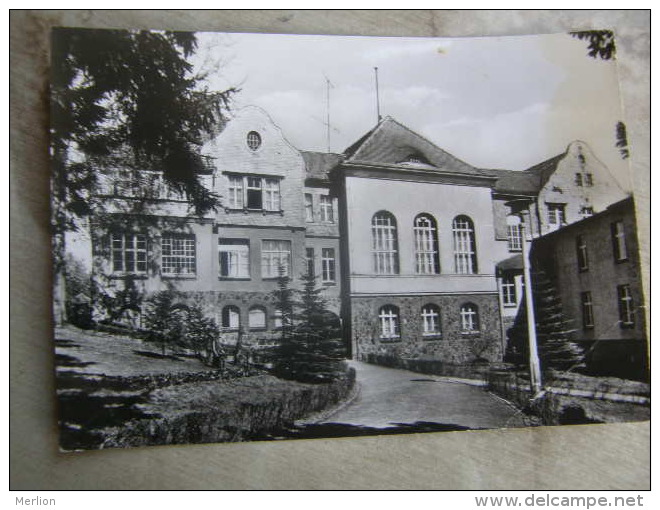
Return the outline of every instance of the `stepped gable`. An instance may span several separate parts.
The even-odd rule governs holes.
[[[341,154],[306,151],[301,151],[305,165],[306,171],[306,178],[327,181],[329,178],[329,172],[341,162],[343,156]]]
[[[349,163],[390,166],[395,166],[401,169],[421,169],[429,171],[447,172],[478,176],[493,176],[493,172],[473,167],[438,147],[428,140],[392,118],[388,116],[379,122],[377,126],[367,133],[344,152],[345,161]]]

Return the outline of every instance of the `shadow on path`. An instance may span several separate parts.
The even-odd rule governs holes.
[[[432,422],[419,421],[412,423],[395,423],[391,426],[382,428],[331,422],[316,424],[306,424],[255,436],[249,438],[253,440],[303,439],[347,437],[404,434],[432,432],[441,432],[471,430],[471,428],[454,424],[447,424]]]

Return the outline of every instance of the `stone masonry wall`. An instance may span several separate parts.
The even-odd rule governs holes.
[[[498,296],[494,294],[480,294],[478,295],[446,295],[355,297],[351,298],[352,337],[355,358],[367,360],[368,355],[384,355],[404,358],[435,359],[458,364],[467,363],[483,358],[492,361],[500,361],[502,356],[501,327],[498,306]],[[400,309],[400,338],[396,340],[380,339],[379,310],[383,305],[394,305]],[[429,303],[435,304],[440,307],[442,335],[425,338],[422,334],[421,307]],[[474,303],[479,308],[480,332],[472,334],[461,333],[459,306],[468,302]]]

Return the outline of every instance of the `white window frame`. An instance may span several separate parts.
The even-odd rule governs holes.
[[[476,237],[474,222],[467,216],[463,215],[455,217],[452,223],[452,228],[454,247],[455,273],[459,274],[477,274],[477,266]]]
[[[580,215],[584,218],[590,217],[594,214],[594,210],[593,207],[589,206],[582,206],[580,209]]]
[[[516,224],[514,225],[507,225],[507,241],[508,251],[513,252],[522,252],[522,242],[523,242],[521,224]]]
[[[477,305],[470,303],[466,303],[460,306],[461,332],[464,334],[474,334],[479,333],[480,329],[479,320],[479,314]]]
[[[281,208],[280,187],[279,179],[268,178],[264,178],[262,183],[263,195],[262,204],[263,210],[270,211],[280,211]]]
[[[382,275],[393,275],[399,273],[398,249],[397,226],[395,217],[390,213],[386,211],[380,211],[373,216],[371,225],[372,231],[372,250],[374,266],[374,273]]]
[[[161,272],[164,276],[187,277],[196,277],[196,238],[194,234],[169,234],[163,234],[161,241]]]
[[[386,305],[381,307],[379,311],[380,338],[384,340],[400,339],[400,326],[399,309],[392,305]]]
[[[502,277],[501,282],[501,288],[502,300],[503,306],[508,307],[512,307],[517,306],[517,298],[515,276],[510,274],[505,273]]]
[[[281,212],[281,201],[280,178],[249,175],[242,175],[232,174],[228,176],[228,208],[238,210]],[[260,204],[250,204],[250,197],[254,194],[255,201],[258,195]]]
[[[633,328],[635,324],[634,317],[634,310],[633,299],[630,286],[628,283],[617,287],[617,292],[619,307],[619,322],[621,328]]]
[[[229,175],[228,178],[229,183],[228,188],[228,205],[230,209],[237,209],[241,210],[244,209],[244,178],[241,176],[233,175]]]
[[[322,248],[322,282],[326,284],[336,283],[336,267],[335,248]]]
[[[114,232],[110,234],[111,248],[111,262],[112,272],[116,274],[132,274],[141,275],[147,273],[147,239],[145,234],[138,234]]]
[[[319,195],[320,203],[321,221],[328,223],[334,223],[334,217],[333,200],[331,196],[327,195]]]
[[[422,307],[421,313],[422,323],[422,335],[427,337],[431,336],[436,337],[441,335],[440,308],[434,304],[427,304]]]
[[[554,226],[558,227],[566,224],[565,208],[565,204],[561,203],[546,203],[547,210],[548,214],[548,224]]]
[[[248,239],[218,238],[218,273],[220,278],[229,279],[250,279],[250,244]],[[226,263],[226,274],[223,274],[223,267]],[[226,262],[223,265],[223,256]]]
[[[416,274],[440,274],[439,263],[439,256],[437,236],[437,223],[433,217],[427,214],[423,214],[416,217],[414,221],[415,259]]]
[[[291,240],[262,240],[261,251],[261,260],[262,278],[276,278],[280,276],[280,267],[284,267],[284,272],[282,276],[289,276],[292,274],[291,259]]]
[[[581,293],[581,302],[583,325],[583,329],[593,329],[595,325],[594,320],[594,314],[592,297],[590,291],[586,291]]]
[[[579,272],[584,272],[589,269],[588,248],[584,235],[578,235],[576,240],[577,258],[577,264]]]
[[[617,221],[611,224],[611,230],[613,246],[614,258],[616,262],[623,262],[628,260],[628,250],[626,240],[625,230],[623,221]]]

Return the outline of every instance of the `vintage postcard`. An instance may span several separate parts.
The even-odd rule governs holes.
[[[647,329],[625,122],[620,108],[614,35],[606,30],[538,36],[439,39],[168,32],[58,28],[52,32],[51,130],[56,378],[62,451],[134,446],[335,437],[649,420],[650,402]]]

